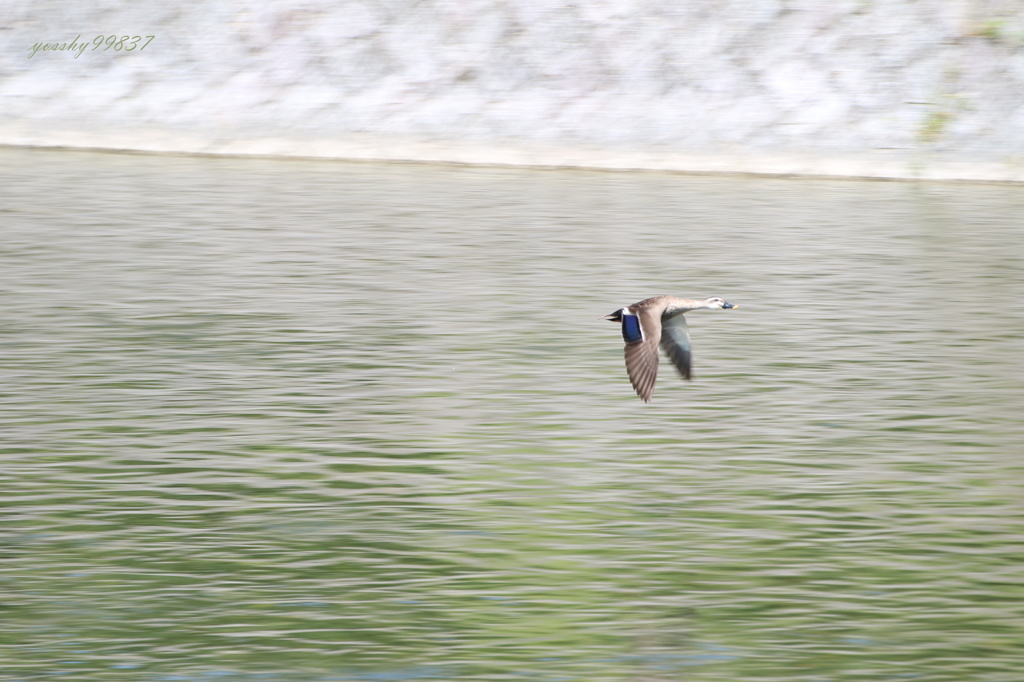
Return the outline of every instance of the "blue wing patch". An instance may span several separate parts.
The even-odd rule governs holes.
[[[622,334],[626,343],[631,343],[643,340],[644,336],[637,316],[624,310],[622,312]]]

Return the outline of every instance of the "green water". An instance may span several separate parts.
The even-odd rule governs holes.
[[[1021,187],[759,179],[132,156],[0,149],[0,679],[115,681],[496,680],[838,682],[893,680],[1021,682],[1024,668],[1024,196]],[[619,330],[598,318],[624,304],[658,294],[725,297],[740,309],[691,313],[696,380],[686,385],[665,364],[651,405],[637,400],[625,376]]]

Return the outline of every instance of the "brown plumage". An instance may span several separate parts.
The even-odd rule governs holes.
[[[621,324],[623,337],[625,341],[625,363],[630,380],[638,396],[646,402],[650,402],[656,380],[659,361],[659,346],[663,349],[684,380],[692,380],[691,357],[691,346],[684,313],[699,309],[726,309],[738,307],[716,297],[700,300],[683,299],[671,296],[656,296],[622,308],[602,318]]]

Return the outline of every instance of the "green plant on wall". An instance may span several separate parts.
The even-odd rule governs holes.
[[[952,118],[952,113],[944,109],[934,109],[926,116],[919,132],[919,138],[921,142],[930,143],[942,136]]]
[[[999,42],[1003,35],[1006,22],[1001,19],[988,19],[980,24],[973,34],[977,37],[983,38],[992,42]]]

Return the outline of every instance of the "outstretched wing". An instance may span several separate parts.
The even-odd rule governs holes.
[[[623,335],[626,340],[625,351],[625,363],[630,380],[638,396],[646,402],[650,402],[656,378],[659,361],[658,344],[662,335],[660,311],[641,308],[635,316],[623,310]],[[637,323],[639,335],[632,333],[632,327],[626,327]]]
[[[671,361],[678,370],[683,379],[692,380],[691,361],[692,356],[691,349],[691,344],[686,322],[683,314],[678,314],[664,321],[660,337],[660,343]]]

